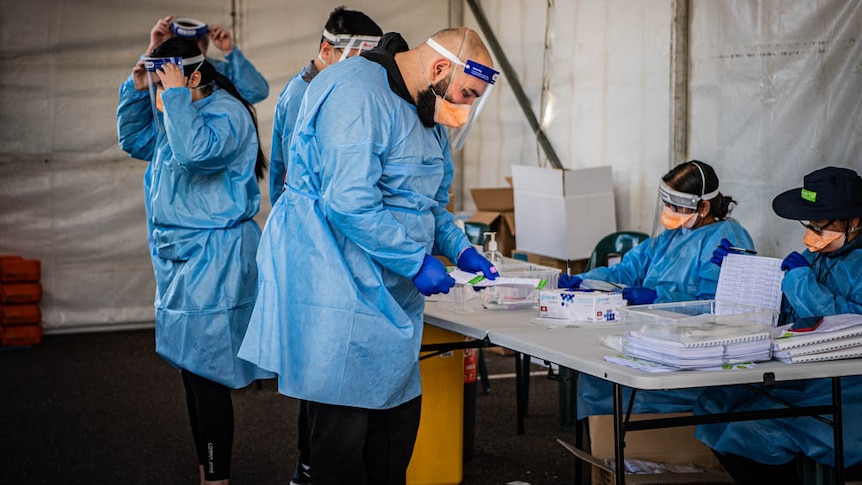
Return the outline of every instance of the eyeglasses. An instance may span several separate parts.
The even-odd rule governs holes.
[[[823,230],[835,222],[835,220],[830,220],[822,226],[818,226],[808,221],[799,220],[800,224],[807,229],[812,231],[819,235],[822,235]]]

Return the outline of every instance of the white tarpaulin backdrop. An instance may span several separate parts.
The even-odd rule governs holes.
[[[327,13],[335,6],[316,0],[176,1],[36,0],[0,3],[0,245],[0,253],[43,259],[43,310],[46,332],[75,331],[152,324],[154,285],[147,249],[141,185],[146,162],[130,159],[117,147],[115,120],[118,87],[148,43],[148,31],[160,16],[175,13],[233,27],[238,45],[270,82],[270,98],[257,105],[264,151],[268,154],[274,101],[288,79],[314,56]],[[688,156],[712,163],[722,180],[722,191],[741,202],[734,215],[749,229],[763,255],[780,256],[801,247],[801,228],[772,214],[770,201],[781,190],[801,185],[802,174],[828,164],[848,166],[862,172],[860,121],[862,7],[858,1],[737,1],[691,3]],[[650,232],[658,178],[669,169],[671,0],[482,0],[482,6],[552,144],[567,168],[612,165],[619,228]],[[543,165],[546,161],[504,77],[467,141],[456,187],[457,206],[473,210],[468,188],[502,186],[512,164]],[[386,31],[401,31],[413,47],[449,22],[450,4],[417,0],[366,0],[349,2],[346,7],[366,11]],[[259,220],[263,223],[269,209],[265,192]],[[466,5],[465,24],[477,26]]]

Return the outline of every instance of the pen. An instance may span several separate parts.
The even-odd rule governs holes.
[[[744,248],[731,246],[731,247],[727,248],[730,250],[739,252],[745,254],[756,255],[757,253],[756,251]]]

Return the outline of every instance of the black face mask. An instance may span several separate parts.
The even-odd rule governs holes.
[[[448,79],[439,81],[432,89],[430,85],[426,90],[420,92],[417,97],[417,110],[420,120],[424,126],[430,128],[435,125],[434,118],[435,114],[437,93],[441,95],[445,92],[448,85]]]

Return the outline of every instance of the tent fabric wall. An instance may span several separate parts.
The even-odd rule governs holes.
[[[147,45],[149,30],[159,17],[173,13],[233,27],[238,45],[270,82],[270,97],[257,105],[263,149],[269,151],[274,103],[285,82],[315,55],[325,17],[334,6],[315,0],[199,0],[116,2],[105,0],[37,0],[0,3],[0,252],[43,259],[44,323],[47,332],[78,331],[152,324],[154,284],[147,250],[141,185],[146,163],[128,158],[117,146],[115,120],[117,89]],[[772,215],[770,200],[779,191],[800,185],[802,174],[829,163],[860,170],[860,135],[860,2],[789,0],[690,2],[689,156],[713,163],[722,179],[722,190],[741,202],[734,214],[751,232],[762,254],[780,256],[800,247],[801,229]],[[482,7],[566,168],[612,166],[619,229],[651,230],[657,180],[669,167],[670,85],[670,40],[673,0],[481,0]],[[458,173],[457,208],[473,211],[469,188],[502,186],[512,164],[543,165],[547,164],[504,77],[469,137]],[[369,13],[386,31],[401,31],[413,47],[449,22],[450,3],[415,0],[357,0],[346,6]],[[264,201],[258,219],[263,224],[270,208]],[[477,26],[468,8],[464,8],[466,25]]]
[[[273,112],[277,97],[289,78],[315,56],[327,14],[339,4],[305,0],[206,1],[200,0],[117,2],[106,0],[38,0],[0,3],[0,166],[0,254],[17,254],[42,260],[44,295],[41,303],[45,333],[128,328],[153,325],[155,284],[147,246],[142,184],[146,162],[129,158],[117,145],[116,114],[118,89],[148,45],[150,29],[161,16],[176,14],[234,28],[236,43],[270,83],[270,96],[256,106],[264,152],[269,153]],[[347,6],[368,13],[385,31],[402,31],[412,46],[448,25],[448,3],[416,0],[356,1]],[[269,210],[266,180],[262,182],[262,209],[257,219],[263,225]],[[211,47],[208,54],[218,58],[218,50]]]
[[[804,230],[795,222],[778,218],[772,211],[771,201],[779,192],[801,186],[803,175],[826,165],[844,166],[862,173],[862,49],[859,36],[862,31],[862,2],[844,0],[762,2],[738,1],[694,2],[691,31],[690,114],[690,155],[715,162],[722,181],[722,190],[740,202],[733,215],[749,229],[761,254],[778,257],[803,248],[801,241]]]

